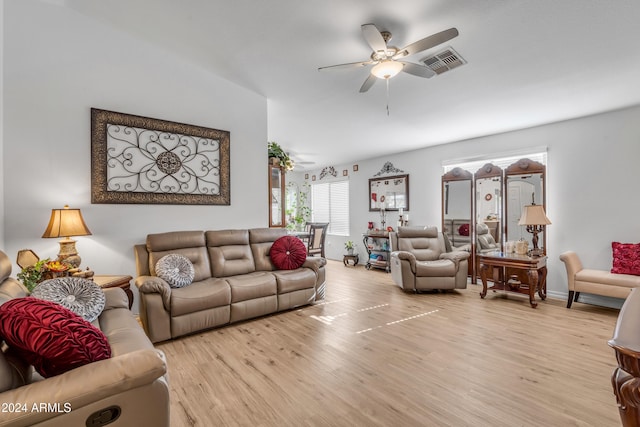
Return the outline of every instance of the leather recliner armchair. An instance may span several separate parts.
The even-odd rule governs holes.
[[[404,290],[410,291],[464,289],[467,285],[469,251],[453,251],[447,252],[443,234],[435,227],[399,227],[398,231],[390,233],[392,251],[390,256],[391,272],[394,282]]]
[[[477,247],[477,253],[486,253],[500,250],[500,245],[496,242],[494,238],[490,233],[489,227],[483,223],[476,223]]]

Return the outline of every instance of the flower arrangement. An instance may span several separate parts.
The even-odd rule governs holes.
[[[274,158],[279,160],[280,164],[285,170],[289,171],[294,168],[294,162],[289,156],[282,148],[280,145],[275,142],[268,142],[268,152],[269,158]]]
[[[70,269],[71,266],[66,263],[55,260],[53,262],[49,258],[37,261],[34,265],[23,268],[20,273],[17,274],[17,277],[27,288],[31,293],[40,282],[46,279],[56,277]]]

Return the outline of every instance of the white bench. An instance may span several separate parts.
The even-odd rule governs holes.
[[[615,274],[605,270],[584,269],[581,261],[576,253],[572,251],[568,251],[560,255],[560,260],[564,262],[566,267],[569,293],[568,295],[567,308],[571,307],[573,301],[577,301],[581,292],[626,299],[633,288],[640,287],[640,276],[621,274]]]

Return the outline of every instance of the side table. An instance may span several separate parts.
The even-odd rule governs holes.
[[[350,265],[350,261],[354,263],[351,265],[356,266],[359,262],[359,255],[357,254],[349,255],[351,254],[347,254],[343,256],[343,263],[345,266]]]
[[[132,291],[130,287],[130,282],[132,279],[132,277],[127,275],[94,275],[93,280],[96,284],[102,288],[107,288],[118,287],[124,290],[128,298],[129,302],[129,309],[132,308],[134,296]]]

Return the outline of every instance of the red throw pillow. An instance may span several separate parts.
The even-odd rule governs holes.
[[[636,244],[612,242],[613,262],[611,273],[635,275],[640,275],[640,244]]]
[[[303,242],[298,238],[294,236],[282,236],[273,243],[270,250],[270,257],[274,265],[281,270],[291,270],[299,268],[305,262],[307,255],[307,250]]]
[[[467,224],[463,224],[459,227],[458,232],[461,236],[469,236],[470,232],[470,226],[467,222]]]
[[[57,375],[86,364],[111,357],[111,348],[105,335],[97,328],[75,313],[56,303],[31,297],[11,299],[0,306],[0,336],[18,355],[29,363],[45,378]]]

